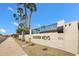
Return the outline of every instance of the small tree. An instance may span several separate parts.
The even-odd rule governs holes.
[[[0,34],[1,37],[3,35],[1,34]]]

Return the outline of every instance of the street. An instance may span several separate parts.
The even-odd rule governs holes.
[[[5,40],[8,38],[6,37],[0,37],[0,44]]]

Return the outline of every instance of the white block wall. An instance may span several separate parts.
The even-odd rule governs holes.
[[[78,21],[75,21],[73,22],[65,24],[67,25],[64,29],[64,43],[65,47],[64,47],[66,51],[67,51],[77,54],[78,52],[78,46],[79,40],[78,35],[79,37],[78,32]],[[68,25],[71,24],[71,26]]]
[[[63,49],[64,46],[63,45],[64,41],[63,43],[63,39],[57,39],[60,37],[64,38],[63,37],[63,34],[59,34],[55,32],[56,33],[47,33],[43,34],[39,35],[41,34],[36,34],[32,35],[32,37],[35,36],[50,36],[50,40],[46,39],[48,40],[40,39],[32,39],[32,42],[43,45],[56,48],[61,49]],[[27,36],[26,35],[26,37],[27,37]]]
[[[19,39],[22,39],[22,35],[19,35]]]
[[[78,54],[79,51],[79,35],[78,35],[79,33],[78,33],[78,21],[76,21],[69,23],[66,24],[66,28],[64,23],[61,24],[60,22],[60,24],[64,26],[64,33],[57,33],[57,32],[54,32],[54,33],[42,33],[42,34],[32,34],[32,39],[31,40],[33,42],[38,44],[45,45],[45,46],[48,46],[54,48],[60,49],[68,52],[71,52],[71,53]],[[33,39],[33,36],[50,36],[51,39],[50,40],[44,40],[44,39]],[[28,41],[29,38],[29,35],[27,35],[25,36],[25,41]],[[69,24],[72,24],[69,26]],[[61,39],[58,39],[58,38],[61,38]],[[21,39],[21,36],[20,36]],[[62,39],[63,38],[63,39]]]

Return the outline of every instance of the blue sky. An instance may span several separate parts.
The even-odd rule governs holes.
[[[32,16],[32,28],[34,28],[38,27],[38,24],[42,26],[42,25],[46,25],[54,23],[60,20],[63,20],[64,18],[65,22],[70,22],[75,20],[79,20],[79,4],[69,4],[65,3],[67,4],[62,3],[64,4],[50,3],[52,4],[48,3],[40,3],[35,5],[37,5],[37,12],[34,12]],[[1,32],[0,33],[4,34],[10,34],[15,33],[16,26],[12,23],[14,23],[14,19],[12,14],[14,14],[12,13],[16,11],[16,4],[14,3],[0,3],[0,31],[2,29],[4,31],[5,29],[5,32],[3,32],[5,33]]]

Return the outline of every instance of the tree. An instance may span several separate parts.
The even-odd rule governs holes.
[[[1,37],[3,35],[1,34],[0,34]]]
[[[16,18],[16,14],[14,12],[13,17]]]
[[[18,35],[16,34],[11,34],[11,36],[17,39],[18,37]],[[7,34],[6,36],[8,36]]]
[[[25,22],[25,28],[27,28],[27,22],[28,18],[27,11],[27,7],[28,3],[23,3],[24,10]]]
[[[19,8],[17,9],[18,11],[17,10],[19,17],[19,24],[20,24],[22,16],[23,10],[22,8]]]
[[[17,3],[17,7],[19,18],[18,16],[19,20],[19,27],[17,31],[17,32],[20,32],[21,31],[23,36],[23,38],[24,40],[25,32],[29,31],[30,36],[31,34],[31,21],[32,13],[37,10],[36,5],[33,3],[19,3],[18,5]],[[28,17],[27,13],[28,15],[27,10],[28,8],[30,10],[29,21],[29,27],[27,26],[28,22],[27,24]],[[23,6],[24,7],[21,6],[22,4]],[[16,16],[15,14],[14,16]],[[19,6],[20,6],[20,7],[19,8]],[[28,31],[28,29],[29,29],[29,30]],[[20,30],[20,31],[19,31],[19,30]]]
[[[24,9],[25,13],[24,11],[25,19],[25,23],[27,24],[28,15],[27,14],[27,9],[31,10],[30,11],[29,20],[29,32],[30,36],[29,40],[31,43],[31,17],[33,12],[37,10],[36,5],[33,3],[24,3],[23,6],[24,4]],[[28,26],[26,25],[25,25],[26,27]],[[22,5],[22,4],[21,3],[21,5]]]
[[[31,21],[32,13],[35,11],[37,11],[37,8],[35,4],[33,3],[29,3],[28,6],[29,11],[30,9],[29,21],[29,32],[30,36],[29,40],[31,43]]]
[[[27,27],[27,19],[28,21],[27,9],[29,3],[19,3],[19,5],[23,5],[24,11],[24,17],[25,23],[24,21],[25,25],[24,25],[26,29]]]
[[[22,8],[18,8],[18,14],[20,19],[19,23],[20,21],[19,25],[20,29],[18,30],[21,30],[22,34],[22,40],[26,40],[24,38],[25,34],[24,36],[24,30],[25,26],[24,28],[24,23],[22,23],[23,19],[22,12],[23,14],[23,9]]]
[[[29,3],[30,7],[28,7],[30,11],[29,22],[29,29],[31,29],[31,21],[32,13],[35,11],[37,11],[36,5],[33,3]],[[30,33],[31,35],[31,32]]]
[[[14,12],[13,16],[15,20],[16,23],[18,20],[19,20]],[[16,25],[16,32],[17,34],[17,29],[18,27]]]
[[[20,16],[20,20],[21,20],[20,26],[22,30],[22,38],[23,36],[22,40],[26,40],[24,38],[26,30],[24,29],[28,29],[27,24],[27,16],[28,18],[27,14],[27,10],[26,7],[27,9],[27,4],[25,3],[20,3],[17,5],[23,5],[24,9],[25,10],[21,11],[23,9],[19,8],[18,7],[18,12]],[[21,18],[21,13],[23,13],[24,12],[23,16]]]

